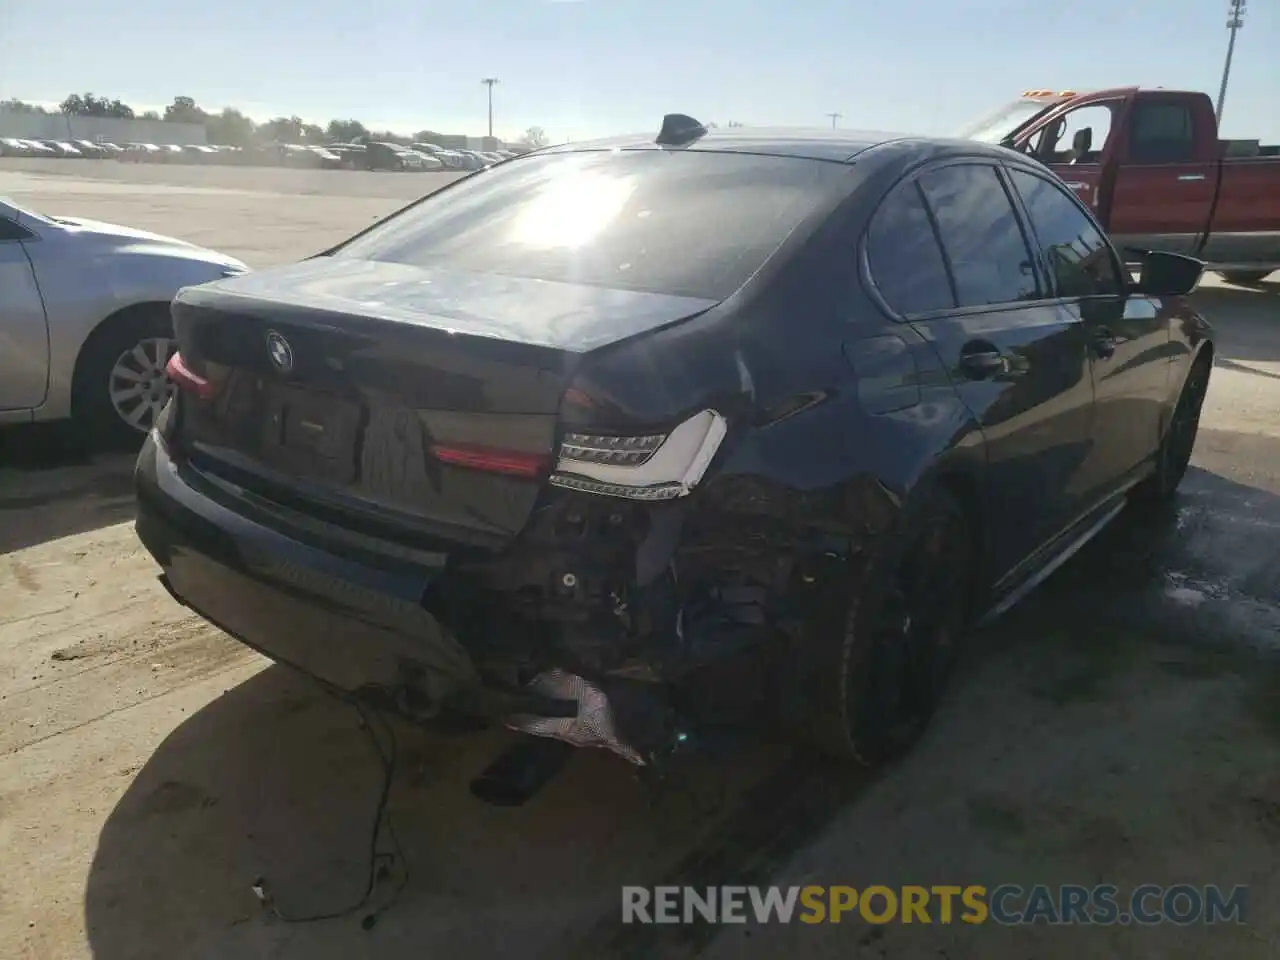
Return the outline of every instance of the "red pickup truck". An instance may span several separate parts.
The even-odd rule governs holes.
[[[1221,141],[1211,99],[1204,93],[1130,87],[1089,92],[1034,90],[963,133],[965,137],[1004,145],[1035,157],[1052,169],[1093,210],[1119,247],[1160,250],[1195,256],[1232,283],[1257,283],[1280,266],[1280,146],[1263,146],[1257,141]]]

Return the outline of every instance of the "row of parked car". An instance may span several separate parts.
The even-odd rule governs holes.
[[[410,171],[475,170],[517,155],[511,150],[485,151],[449,149],[431,143],[414,143],[407,146],[390,142],[342,143],[323,145],[273,144],[245,148],[225,145],[161,145],[146,143],[118,144],[85,140],[42,140],[0,138],[0,156],[61,158],[114,159],[126,162],[164,163],[203,163],[260,166],[285,166],[319,169],[352,169]]]

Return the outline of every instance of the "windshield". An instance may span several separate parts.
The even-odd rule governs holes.
[[[849,170],[845,165],[796,158],[725,153],[640,151],[592,151],[534,156],[490,169],[399,214],[343,247],[335,256],[493,273],[536,279],[720,300],[740,288]]]
[[[994,114],[968,126],[958,135],[962,138],[989,143],[999,143],[1016,130],[1040,114],[1056,106],[1057,102],[1049,103],[1038,100],[1020,99],[1002,108]]]

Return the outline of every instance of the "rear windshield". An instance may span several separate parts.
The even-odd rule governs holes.
[[[741,287],[849,170],[840,164],[806,159],[723,153],[636,150],[579,152],[526,157],[474,175],[394,217],[343,247],[335,256],[504,275],[719,300]]]

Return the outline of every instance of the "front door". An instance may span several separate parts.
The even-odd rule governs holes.
[[[44,306],[31,264],[22,240],[31,236],[22,226],[4,218],[0,218],[0,410],[35,408],[45,402],[48,378],[49,345]]]
[[[1089,455],[1079,479],[1081,495],[1093,506],[1115,494],[1159,444],[1161,412],[1172,358],[1168,328],[1150,299],[1128,296],[1119,261],[1097,225],[1065,191],[1051,179],[1023,169],[1009,169],[1011,181],[1025,208],[1042,261],[1046,264],[1060,307],[1082,328],[1089,350],[1095,401],[1095,418]]]
[[[1107,192],[1104,176],[1121,127],[1125,102],[1122,98],[1084,103],[1047,122],[1031,139],[1028,152],[1051,169],[1084,204],[1099,215]]]

